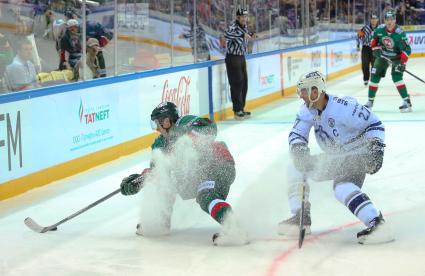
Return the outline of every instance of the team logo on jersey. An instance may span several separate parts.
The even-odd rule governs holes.
[[[333,128],[335,125],[335,120],[333,118],[329,118],[328,121],[328,123],[329,127]]]
[[[382,42],[387,49],[392,49],[394,46],[394,42],[392,38],[390,37],[384,37],[382,40]]]

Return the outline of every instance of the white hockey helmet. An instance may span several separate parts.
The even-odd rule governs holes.
[[[326,92],[326,88],[325,77],[321,72],[317,70],[314,70],[309,72],[302,75],[299,80],[297,84],[297,93],[300,97],[302,93],[306,93],[310,102],[310,104],[309,108],[311,108],[312,104],[318,100],[321,93],[325,93]],[[316,99],[312,100],[311,97],[311,91],[313,87],[317,88],[319,92],[319,96]]]

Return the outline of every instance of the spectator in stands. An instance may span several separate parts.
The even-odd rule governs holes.
[[[398,8],[397,7],[396,18],[396,22],[397,22],[401,25],[405,25],[406,23],[406,5],[404,1],[401,1]]]
[[[81,57],[82,53],[81,38],[82,40],[81,34],[79,30],[79,25],[78,21],[74,19],[67,20],[67,28],[60,42],[60,70],[69,69],[73,71],[74,75],[74,80],[79,80],[79,64]]]
[[[11,46],[8,40],[4,35],[0,33],[0,93],[1,93],[7,89],[4,78],[4,74],[6,69],[6,66],[12,63],[13,62],[14,54]]]
[[[99,55],[98,54],[100,50],[100,48],[99,41],[95,38],[89,38],[87,42],[87,58],[86,62],[88,66],[92,72],[93,76],[93,78],[105,77],[106,73],[104,61],[103,59],[99,59]]]
[[[102,49],[107,46],[109,42],[113,37],[113,32],[107,29],[99,23],[95,21],[88,20],[87,22],[86,20],[86,35],[87,39],[94,38],[98,41],[99,45],[99,47],[97,51],[97,59],[99,62],[100,77],[106,77],[106,70],[105,61]]]
[[[190,27],[188,31],[179,35],[179,38],[183,39],[188,39],[192,48],[192,53],[195,58],[196,56],[195,62],[210,60],[210,54],[208,44],[206,38],[205,31],[199,23],[198,16],[194,17],[193,11],[187,12],[187,17]],[[196,36],[196,41],[194,40]]]
[[[37,73],[34,65],[32,61],[31,62],[33,48],[31,43],[28,39],[23,39],[17,43],[18,47],[17,54],[12,63],[6,67],[5,78],[8,89],[12,91],[18,91],[35,88],[40,86],[38,82]]]

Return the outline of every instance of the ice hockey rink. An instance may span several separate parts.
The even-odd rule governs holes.
[[[0,202],[0,275],[262,275],[266,276],[279,275],[354,275],[384,275],[425,276],[425,237],[424,233],[425,203],[424,165],[425,153],[425,85],[405,73],[405,81],[412,98],[413,112],[402,114],[397,110],[401,100],[388,72],[386,78],[382,80],[375,102],[374,110],[386,126],[386,150],[383,167],[376,175],[367,176],[363,188],[383,213],[396,238],[394,242],[376,245],[358,245],[355,234],[364,228],[350,212],[334,198],[331,182],[311,182],[312,235],[307,236],[302,248],[298,249],[297,240],[276,234],[276,223],[289,216],[286,192],[285,170],[288,159],[287,136],[301,101],[293,96],[254,110],[251,119],[239,122],[230,120],[219,123],[218,139],[226,141],[236,160],[237,176],[228,198],[250,235],[252,241],[246,246],[223,247],[212,246],[211,236],[221,227],[201,210],[194,200],[187,201],[177,200],[172,219],[172,232],[168,237],[148,238],[135,235],[140,209],[150,207],[148,199],[143,198],[143,190],[136,196],[127,197],[116,195],[85,213],[59,226],[58,231],[41,234],[32,231],[23,224],[24,219],[29,216],[44,226],[53,224],[118,188],[122,178],[148,166],[151,154],[149,150],[143,151],[26,193],[20,196]],[[362,75],[358,72],[328,83],[328,93],[338,95],[352,95],[365,104],[367,97],[367,88],[363,86]],[[409,60],[407,70],[425,78],[425,58]],[[317,153],[318,147],[313,142],[312,151]]]

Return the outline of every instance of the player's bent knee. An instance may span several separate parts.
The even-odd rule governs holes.
[[[349,199],[353,193],[357,193],[361,191],[361,190],[358,186],[353,183],[347,182],[343,183],[339,183],[335,185],[334,192],[336,199],[340,202],[345,205],[347,204],[347,199]]]

